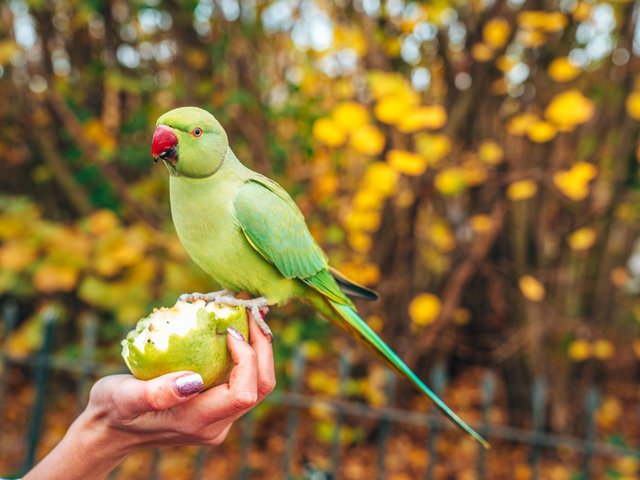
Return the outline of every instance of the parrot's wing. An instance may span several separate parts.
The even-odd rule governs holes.
[[[244,183],[238,190],[233,202],[236,219],[248,241],[264,258],[275,266],[283,276],[290,279],[297,278],[304,282],[324,295],[341,304],[353,305],[342,291],[328,270],[327,258],[310,233],[303,216],[295,203],[279,185],[265,177],[260,176]]]

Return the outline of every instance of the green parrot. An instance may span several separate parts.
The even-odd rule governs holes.
[[[260,314],[268,305],[284,304],[292,299],[301,299],[350,334],[393,369],[416,385],[451,421],[485,447],[489,444],[461,419],[421,381],[401,359],[358,315],[349,295],[377,299],[376,293],[351,281],[329,266],[325,254],[311,236],[302,213],[286,191],[272,180],[245,167],[230,148],[225,130],[210,112],[194,107],[182,107],[167,112],[158,119],[152,142],[152,154],[155,162],[163,160],[170,174],[170,198],[172,218],[179,238],[190,257],[221,286],[227,290],[205,294],[196,293],[183,295],[182,299],[202,298],[244,305],[253,310],[254,316],[266,333],[272,334]],[[229,294],[243,291],[258,298],[251,300],[239,300]]]

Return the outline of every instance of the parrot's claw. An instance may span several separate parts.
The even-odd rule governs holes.
[[[263,332],[264,334],[273,339],[273,335],[270,328],[265,321],[264,317],[269,311],[269,304],[267,298],[262,297],[246,300],[238,299],[234,297],[221,297],[222,302],[230,305],[243,306],[250,311],[257,324]]]
[[[267,298],[263,297],[259,297],[254,299],[244,300],[235,298],[232,292],[226,289],[215,292],[205,293],[196,292],[189,294],[181,294],[178,301],[191,302],[198,300],[203,300],[207,302],[223,303],[228,305],[239,306],[243,306],[250,311],[257,324],[266,336],[273,339],[272,331],[263,318],[269,311],[269,304]]]
[[[208,303],[210,302],[227,303],[220,300],[225,299],[230,295],[232,299],[232,292],[226,289],[224,289],[219,291],[206,293],[195,292],[188,294],[186,293],[179,296],[178,301],[191,303],[197,300],[203,300]]]

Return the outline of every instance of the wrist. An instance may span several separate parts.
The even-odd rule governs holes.
[[[110,426],[106,415],[89,407],[74,421],[61,441],[48,455],[25,476],[23,480],[50,480],[63,479],[67,480],[98,479],[106,478],[109,473],[132,451],[133,447],[123,432],[115,430]]]

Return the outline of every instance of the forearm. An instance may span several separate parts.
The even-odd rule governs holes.
[[[25,475],[24,480],[84,480],[89,478],[99,480],[104,478],[128,455],[127,444],[118,432],[114,432],[100,417],[90,411],[85,410],[76,420],[69,429],[64,437],[46,457],[29,472]]]

